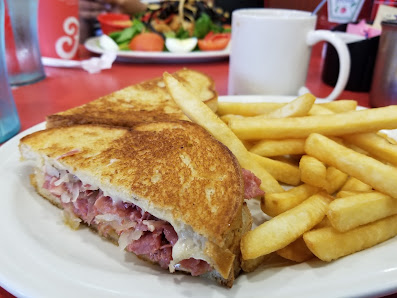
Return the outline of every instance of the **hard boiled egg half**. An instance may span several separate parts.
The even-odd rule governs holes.
[[[192,51],[196,46],[198,41],[196,37],[187,38],[185,39],[180,39],[171,37],[167,37],[165,41],[165,45],[168,50],[173,53],[187,53]]]
[[[112,38],[107,35],[103,34],[105,35],[101,35],[99,39],[99,46],[103,49],[107,51],[118,51],[119,49],[118,45],[117,44]]]

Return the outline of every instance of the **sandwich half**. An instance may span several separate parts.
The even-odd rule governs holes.
[[[163,79],[160,77],[151,80],[145,81],[139,84],[133,85],[107,95],[88,103],[71,109],[47,116],[46,121],[47,128],[73,125],[76,124],[98,124],[129,127],[141,122],[165,121],[182,120],[189,120],[176,104],[167,90]],[[214,81],[204,73],[184,68],[172,74],[187,88],[199,96],[203,102],[207,104],[213,111],[216,111],[218,102],[218,95],[215,89]]]
[[[37,192],[63,211],[65,222],[75,229],[82,223],[88,225],[102,236],[116,243],[123,249],[173,272],[177,270],[212,279],[230,288],[240,269],[240,240],[243,233],[250,229],[252,223],[249,211],[244,203],[244,180],[241,168],[233,154],[201,127],[188,121],[142,123],[130,128],[90,125],[79,125],[43,130],[24,137],[19,143],[22,160],[33,160],[35,167],[30,179]]]

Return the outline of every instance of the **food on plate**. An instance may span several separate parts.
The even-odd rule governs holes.
[[[289,139],[276,140],[270,139],[265,139],[258,142],[249,149],[252,153],[267,157],[287,155],[291,155],[304,154],[304,147],[305,139],[294,139]]]
[[[133,51],[149,51],[153,52],[159,51],[163,51],[164,47],[164,40],[159,34],[151,32],[144,32],[142,33],[137,35],[132,38],[128,46]]]
[[[310,155],[329,165],[333,166],[338,169],[360,180],[369,185],[376,190],[397,198],[397,189],[395,186],[395,181],[397,181],[397,168],[383,163],[371,157],[364,155],[337,143],[323,135],[312,133],[307,139],[305,145],[305,151]]]
[[[250,213],[243,204],[247,193],[244,185],[250,178],[243,174],[236,159],[229,150],[198,125],[187,121],[141,123],[132,128],[91,125],[80,125],[43,130],[22,138],[20,144],[21,158],[35,162],[35,169],[31,181],[39,194],[63,210],[66,222],[74,228],[83,223],[97,231],[100,235],[117,243],[123,249],[173,272],[177,270],[187,272],[194,276],[202,275],[230,288],[240,269],[240,241],[243,231],[250,229]]]
[[[283,192],[279,193],[275,193],[265,194],[261,201],[261,207],[262,211],[268,215],[273,217],[278,215],[286,211],[295,207],[311,196],[318,192],[319,188],[309,184],[302,184]]]
[[[328,166],[327,168],[326,179],[326,183],[324,188],[329,194],[333,194],[338,190],[345,184],[348,179],[348,175],[332,166]]]
[[[123,126],[129,127],[134,125],[139,122],[148,121],[189,120],[174,102],[171,97],[166,88],[162,78],[156,78],[134,85],[132,85],[88,103],[71,109],[47,116],[46,128],[76,124],[101,124]],[[207,104],[214,112],[217,108],[217,100],[218,96],[212,78],[205,74],[191,69],[184,68],[174,73],[187,87],[197,93],[201,100]]]
[[[307,94],[287,103],[218,103],[213,81],[204,74],[185,68],[172,74],[164,73],[162,78],[153,79],[118,91],[82,106],[47,117],[47,130],[23,138],[20,146],[23,157],[37,159],[41,164],[33,182],[40,193],[65,209],[66,220],[72,225],[78,225],[81,206],[70,209],[80,198],[95,192],[99,203],[91,202],[99,208],[102,201],[127,200],[126,208],[140,208],[148,218],[126,226],[124,222],[117,224],[116,217],[108,213],[82,218],[101,234],[118,241],[120,245],[139,255],[131,241],[157,231],[158,220],[162,223],[165,245],[159,249],[172,249],[172,259],[164,260],[162,254],[141,257],[153,260],[172,270],[188,270],[194,275],[204,275],[230,287],[240,268],[247,273],[256,270],[274,254],[294,262],[304,262],[314,258],[328,262],[374,246],[397,235],[396,142],[385,129],[395,128],[397,124],[396,106],[373,109],[357,109],[356,101],[344,100],[321,104],[315,103],[313,95]],[[196,250],[191,254],[183,254],[184,238],[203,239],[209,249]],[[183,206],[172,201],[174,212],[161,197],[169,193],[182,198]],[[142,186],[146,188],[127,187],[121,183]],[[200,184],[204,186],[196,193],[193,188]],[[179,245],[172,236],[172,229],[177,236]],[[194,207],[184,208],[189,201]],[[70,193],[64,191],[69,182]],[[219,148],[213,155],[210,148]],[[222,212],[225,216],[211,216]],[[192,227],[187,234],[187,224]],[[71,187],[77,181],[79,187]],[[201,201],[195,200],[198,193]],[[249,207],[254,215],[251,219]],[[133,229],[125,233],[124,228]],[[113,232],[107,228],[112,225]],[[173,191],[167,192],[169,186]]]
[[[247,140],[274,139],[293,138],[303,138],[308,136],[312,133],[318,133],[333,136],[373,131],[377,131],[381,129],[393,129],[397,128],[397,106],[389,106],[387,107],[368,109],[335,114],[297,117],[274,119],[252,119],[248,118],[242,119],[233,119],[229,121],[229,125],[233,131],[239,138]]]
[[[358,194],[336,199],[329,205],[329,209],[327,215],[333,227],[340,232],[345,232],[354,228],[392,215],[397,214],[397,200],[387,195],[372,190],[371,192]]]
[[[368,192],[354,191],[347,191],[342,190],[338,191],[335,195],[335,198],[342,198],[350,196],[353,196],[359,194],[367,193]]]
[[[263,114],[268,113],[287,104],[288,103],[270,102],[225,102],[220,103],[217,113],[221,116],[229,114],[239,115],[246,116],[254,116]],[[350,111],[355,110],[357,106],[357,102],[353,100],[338,100],[332,102],[322,103],[316,104],[315,102],[314,106],[324,107],[331,110],[336,113]]]
[[[233,121],[239,122],[242,131],[251,129],[254,119],[247,121],[247,115],[254,116],[258,123],[263,124],[259,118],[268,113],[279,110],[292,104],[269,103],[265,104],[252,104],[248,109],[244,109],[245,105],[232,103],[220,103],[218,109],[219,119],[210,111],[192,94],[170,75],[165,72],[164,79],[170,93],[176,102],[191,120],[203,126],[214,136],[229,147],[236,155],[242,165],[246,153],[240,144],[247,148],[254,148],[258,142],[267,142],[269,138],[278,139],[297,137],[305,142],[302,153],[288,157],[292,161],[296,159],[301,162],[300,171],[300,183],[306,182],[298,187],[290,184],[291,191],[266,191],[261,201],[261,208],[267,215],[275,217],[267,220],[243,236],[241,246],[244,262],[251,261],[255,266],[247,266],[248,269],[253,269],[272,252],[276,252],[288,259],[301,262],[317,254],[315,245],[306,243],[306,235],[325,229],[335,229],[328,217],[329,205],[343,187],[358,178],[376,189],[386,192],[395,179],[394,170],[389,166],[375,160],[373,168],[366,160],[369,156],[363,155],[363,160],[356,159],[350,160],[351,154],[359,154],[340,138],[347,134],[354,134],[371,132],[386,128],[395,128],[397,119],[394,107],[351,112],[358,105],[352,101],[344,101],[339,105],[333,103],[329,105],[308,103],[312,106],[299,116],[286,112],[283,118],[272,120],[284,123],[303,123],[308,119],[318,121],[313,131],[308,130],[302,134],[296,134],[293,125],[287,126],[294,131],[288,135],[279,135],[274,138],[274,132],[270,131],[259,137],[246,137],[242,134],[233,135],[218,120],[225,120],[233,130]],[[371,178],[361,179],[360,167],[364,168],[367,176],[372,176],[371,174],[379,165],[382,169],[376,179],[376,183],[388,179],[384,187],[375,188],[375,183],[371,183]],[[391,213],[383,213],[385,206],[377,205],[377,213],[367,219],[372,223],[378,222]],[[368,240],[365,249],[390,238],[390,233],[381,232],[387,236]],[[259,164],[262,157],[250,152],[252,160]],[[317,134],[317,130],[324,133],[330,133],[333,139]],[[282,161],[286,157],[273,155],[272,160]],[[222,116],[228,116],[231,110],[235,111],[232,117],[226,119]],[[319,147],[317,140],[328,140]],[[338,120],[348,126],[344,129],[340,123],[334,124]],[[328,243],[328,249],[332,251],[334,243]],[[383,175],[390,171],[391,175],[387,178]],[[264,130],[257,125],[254,129]],[[289,195],[283,201],[284,193]],[[258,108],[261,112],[262,116],[258,116]],[[251,130],[250,135],[258,133]],[[236,141],[236,137],[240,137],[240,142]],[[357,233],[365,238],[365,234]],[[349,168],[358,169],[355,172]],[[351,128],[352,132],[345,131]],[[354,251],[361,250],[356,247]],[[272,126],[265,129],[271,130]],[[328,142],[333,142],[331,147]]]
[[[189,0],[184,0],[180,1],[164,1],[149,4],[147,11],[140,19],[149,24],[155,30],[164,33],[170,33],[172,32],[176,34],[181,31],[186,32],[199,38],[203,38],[209,31],[224,31],[223,27],[230,24],[230,15],[228,12],[224,12],[221,8],[213,6],[205,1]]]
[[[397,150],[396,146],[387,139],[382,136],[378,134],[372,133],[367,133],[364,134],[347,135],[343,137],[348,143],[352,144],[361,148],[370,154],[381,160],[386,161],[397,167]]]
[[[316,98],[311,94],[307,93],[301,96],[300,96],[288,103],[279,108],[272,111],[268,113],[262,114],[258,116],[257,115],[258,119],[263,118],[280,118],[293,117],[306,116],[312,108]]]
[[[108,34],[115,31],[119,31],[129,27],[132,25],[132,21],[130,19],[129,15],[125,14],[117,13],[108,13],[104,14],[100,14],[97,19],[100,24],[102,32],[107,35]]]
[[[202,51],[213,51],[222,50],[226,48],[230,41],[231,37],[230,33],[215,33],[211,31],[207,34],[206,34],[204,38],[198,40],[198,48]]]
[[[265,119],[263,118],[269,119],[280,118],[293,117],[306,116],[312,109],[313,105],[315,101],[315,97],[309,93],[303,95],[288,103],[281,105],[276,108],[256,116],[253,116],[249,119]],[[220,118],[228,124],[229,124],[230,120],[235,119],[245,119],[240,115],[226,114]],[[321,109],[318,107],[317,105],[317,109]]]
[[[211,109],[203,103],[197,95],[191,92],[175,77],[168,73],[164,73],[163,77],[167,88],[172,97],[186,115],[194,122],[199,124],[206,129],[216,138],[230,149],[236,157],[242,167],[250,171],[261,180],[260,188],[266,192],[278,192],[283,191],[283,189],[274,177],[264,168],[257,163],[251,156],[243,144],[233,133],[226,124],[215,115]]]
[[[301,174],[300,176],[303,183],[309,183],[314,186],[321,188],[325,188],[327,182],[326,178],[327,174],[327,169],[326,165],[314,157],[307,155],[303,155],[300,160],[299,165],[299,169]]]
[[[300,176],[300,172],[298,166],[284,161],[263,157],[249,152],[248,154],[251,159],[256,162],[270,173],[277,181],[291,185],[297,185],[301,182]]]
[[[308,113],[309,116],[320,115],[334,114],[334,112],[328,108],[322,105],[317,104],[313,104],[311,109]]]
[[[118,50],[118,46],[110,37],[106,35],[102,35],[99,39],[99,43],[100,47],[106,50],[111,51],[116,51]]]
[[[285,105],[285,103],[269,102],[252,103],[248,102],[247,103],[243,102],[221,102],[219,106],[217,113],[219,116],[230,115],[250,116],[254,116],[264,114],[272,111]]]
[[[186,53],[190,52],[196,47],[197,43],[197,38],[195,37],[180,39],[173,37],[167,37],[166,40],[165,45],[168,50],[169,51],[175,53]]]
[[[254,259],[246,260],[242,260],[242,262],[241,267],[243,271],[248,273],[254,271],[264,263],[265,263],[265,261],[269,259],[269,255],[264,255],[262,256]]]
[[[277,252],[277,254],[285,259],[293,261],[299,263],[310,260],[314,257],[314,255],[308,248],[302,237],[299,237],[298,239],[283,248],[279,249]]]
[[[303,235],[304,240],[309,249],[321,260],[328,262],[339,258],[371,247],[387,240],[397,235],[397,215],[394,215],[356,228],[343,233],[336,230],[332,227],[327,227],[313,230],[308,232]]]
[[[313,103],[309,111],[299,116],[286,113],[282,119],[265,119],[267,115],[279,111],[292,103],[253,103],[245,104],[230,102],[220,102],[217,113],[244,143],[248,143],[252,153],[263,154],[269,159],[281,161],[299,162],[300,184],[295,186],[288,183],[286,191],[278,193],[266,193],[262,196],[260,207],[266,215],[274,218],[266,219],[242,238],[242,252],[244,260],[253,260],[268,255],[277,247],[276,253],[284,258],[297,262],[302,262],[314,255],[321,260],[330,261],[373,246],[395,236],[395,207],[397,194],[392,186],[397,178],[395,163],[396,141],[379,129],[396,129],[397,114],[395,105],[379,109],[358,109],[355,101],[344,100],[321,104]],[[295,209],[303,208],[309,199],[319,194],[328,196],[323,220],[307,230],[296,228],[296,218],[292,216],[289,220],[278,221],[279,217],[286,218]],[[391,230],[386,232],[386,223],[391,224]],[[280,148],[278,155],[276,149]]]
[[[329,109],[335,113],[340,113],[345,112],[352,111],[356,110],[357,106],[357,101],[353,100],[336,100],[338,101],[333,101],[320,104],[320,106],[322,106],[328,109]]]
[[[185,53],[193,51],[217,51],[225,49],[228,45],[230,40],[230,15],[204,1],[181,0],[179,1],[165,1],[149,4],[146,12],[133,16],[130,21],[130,25],[120,30],[109,31],[108,27],[103,33],[110,36],[115,42],[120,50],[145,51],[167,51],[177,53]],[[154,48],[149,46],[156,39],[156,45],[160,45],[160,37],[162,44],[167,46],[163,47],[158,46]],[[106,19],[106,14],[100,16],[101,19]],[[139,47],[136,46],[136,39],[139,39]],[[148,33],[153,34],[150,38],[146,36]],[[143,45],[146,43],[150,44],[147,46]]]
[[[363,192],[368,192],[372,190],[372,187],[369,185],[365,183],[354,177],[350,176],[344,184],[340,190],[343,191]]]
[[[331,200],[330,196],[324,192],[320,192],[315,194],[297,206],[274,217],[270,220],[263,223],[247,233],[242,237],[241,244],[241,250],[243,259],[253,259],[276,251],[285,247],[296,240],[306,232],[310,230],[323,220],[326,214],[328,205]]]

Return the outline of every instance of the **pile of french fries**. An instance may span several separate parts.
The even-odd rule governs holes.
[[[303,262],[315,257],[328,262],[374,246],[397,235],[397,143],[379,130],[397,128],[397,106],[369,109],[357,109],[357,101],[343,100],[320,104],[315,103],[315,98],[308,93],[288,103],[231,103],[220,102],[217,114],[213,113],[196,95],[191,93],[174,76],[164,73],[164,82],[175,101],[189,118],[202,126],[234,153],[242,168],[248,169],[261,179],[261,188],[265,193],[260,205],[263,212],[270,218],[244,235],[241,244],[244,270],[253,271],[271,252],[294,262]]]

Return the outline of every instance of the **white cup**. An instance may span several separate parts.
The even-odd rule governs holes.
[[[337,98],[344,89],[348,80],[350,69],[350,56],[346,44],[330,30],[314,30],[317,17],[309,12],[296,10],[259,8],[257,9],[243,9],[235,10],[232,15],[232,32],[229,75],[229,87],[228,94],[233,95],[249,95],[253,94],[295,96],[311,91],[304,87],[306,79],[311,53],[311,46],[320,41],[327,41],[335,47],[339,56],[340,66],[339,75],[335,87],[328,97],[319,100],[331,101]]]

